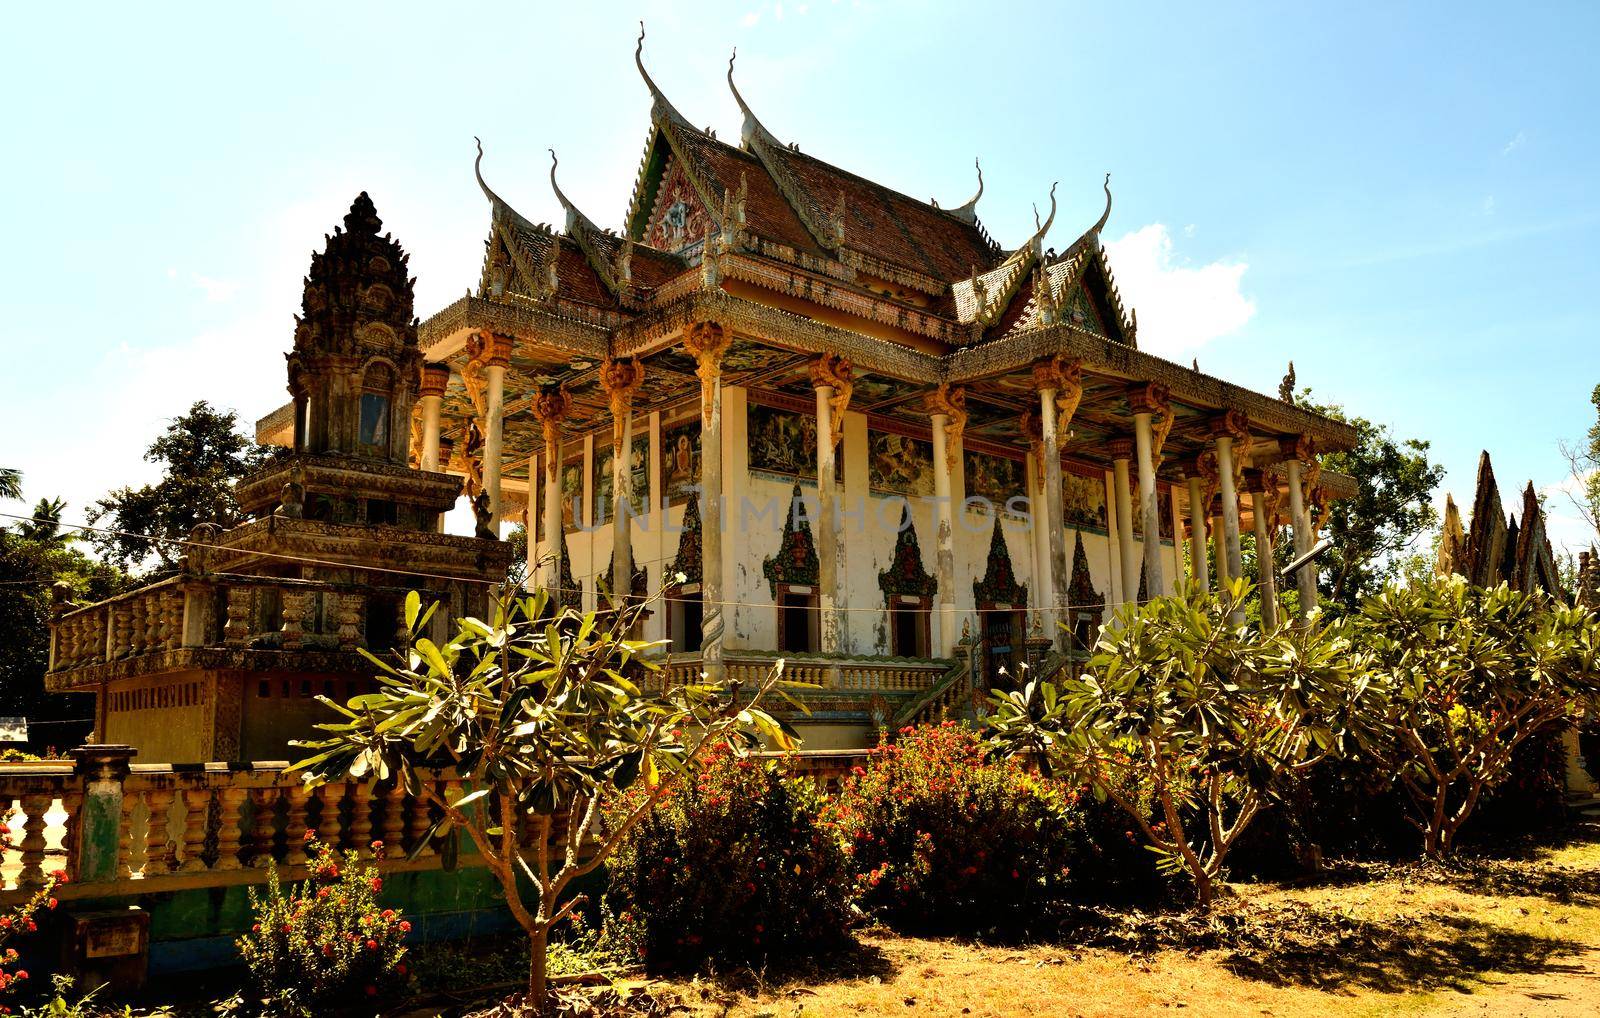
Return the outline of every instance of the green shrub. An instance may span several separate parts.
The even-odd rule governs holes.
[[[376,867],[363,862],[354,850],[342,853],[307,832],[310,878],[284,891],[273,869],[265,894],[248,892],[255,919],[251,932],[238,939],[238,948],[256,986],[278,1012],[316,1014],[331,1006],[378,996],[401,982],[406,975],[402,940],[411,927],[396,910],[379,907],[377,898],[382,886]],[[373,842],[374,852],[381,858],[382,842]]]
[[[858,767],[826,814],[845,842],[862,906],[902,928],[919,932],[1014,935],[1049,931],[1072,900],[1124,897],[1156,887],[1153,860],[1124,817],[1065,783],[1034,774],[1018,761],[987,759],[985,747],[971,730],[948,721],[940,725],[903,729],[898,742],[879,745],[865,768]]]
[[[659,971],[699,969],[705,965],[755,965],[780,955],[787,959],[836,946],[844,939],[850,915],[847,868],[841,845],[819,821],[819,795],[809,782],[784,777],[773,765],[763,766],[722,746],[708,751],[704,768],[666,795],[628,835],[607,865],[610,883],[606,899],[606,932],[623,948]],[[618,809],[627,811],[632,796],[619,802]]]

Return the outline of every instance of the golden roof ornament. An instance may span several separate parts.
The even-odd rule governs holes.
[[[1294,404],[1295,400],[1296,374],[1294,362],[1290,359],[1287,371],[1280,383],[1279,390],[1279,399],[1285,403]]]
[[[953,217],[970,224],[977,224],[976,209],[977,204],[984,192],[984,184],[980,161],[976,156],[974,162],[977,172],[978,182],[977,191],[969,200],[957,207],[945,211]],[[934,206],[938,207],[935,201]]]

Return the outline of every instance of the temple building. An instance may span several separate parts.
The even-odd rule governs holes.
[[[407,591],[418,588],[452,615],[484,613],[490,582],[503,579],[511,554],[504,542],[440,534],[440,518],[461,496],[460,478],[410,467],[411,421],[423,365],[406,254],[382,229],[372,201],[362,192],[310,266],[287,366],[292,415],[287,448],[263,469],[235,486],[238,505],[251,520],[226,532],[204,523],[191,536],[178,574],[99,604],[79,609],[60,603],[53,625],[48,690],[97,694],[95,741],[132,745],[143,763],[285,759],[291,739],[307,737],[330,712],[313,697],[325,695],[341,701],[372,686],[372,668],[358,650],[388,651],[405,637],[402,606]]]
[[[1480,455],[1470,529],[1464,529],[1458,507],[1448,493],[1437,555],[1437,571],[1442,574],[1459,574],[1475,586],[1492,587],[1504,582],[1523,592],[1539,591],[1566,601],[1570,596],[1559,576],[1551,544],[1547,536],[1544,511],[1531,480],[1521,494],[1521,518],[1506,514],[1487,450]]]
[[[1352,480],[1319,468],[1318,453],[1350,449],[1357,436],[1346,424],[1141,351],[1136,314],[1121,300],[1101,238],[1112,211],[1108,177],[1102,215],[1052,241],[1057,204],[1013,247],[991,238],[978,214],[982,191],[949,206],[912,198],[807,153],[768,130],[726,75],[744,124],[736,142],[693,126],[648,76],[641,38],[634,60],[654,102],[633,194],[616,230],[601,227],[563,193],[554,153],[549,178],[565,222],[533,223],[485,181],[482,145],[474,169],[488,207],[485,252],[475,291],[409,327],[410,288],[396,275],[377,296],[348,303],[320,337],[297,331],[288,404],[260,421],[257,438],[292,450],[273,471],[240,487],[257,520],[231,533],[163,596],[219,605],[181,628],[206,654],[159,670],[92,657],[119,643],[114,605],[63,615],[52,687],[101,691],[102,738],[139,742],[137,704],[168,704],[193,673],[246,703],[241,726],[221,692],[182,692],[214,734],[147,736],[170,753],[257,753],[252,718],[343,667],[311,656],[314,640],[383,646],[398,590],[419,585],[470,612],[486,578],[504,572],[509,526],[527,525],[528,581],[573,606],[602,607],[623,582],[630,597],[662,593],[640,635],[667,643],[670,676],[753,677],[782,655],[805,681],[809,713],[793,718],[810,748],[864,745],[880,727],[957,712],[990,685],[1079,657],[1117,606],[1173,591],[1181,581],[1213,587],[1243,573],[1242,535],[1310,550],[1331,500],[1354,493]],[[323,258],[360,275],[362,262],[333,250],[359,236],[368,267],[404,263],[369,227],[364,197]],[[478,539],[439,534],[439,515],[463,492],[479,512]],[[252,594],[250,622],[234,623],[234,583],[219,574],[272,577],[275,593]],[[289,546],[338,565],[280,562],[252,553]],[[1299,611],[1316,606],[1315,572],[1297,573]],[[306,321],[325,310],[316,265],[307,288]],[[368,312],[385,315],[381,342],[362,330]],[[212,648],[225,607],[230,644]],[[1279,600],[1269,595],[1262,610],[1276,624]],[[1274,594],[1271,570],[1252,578]]]

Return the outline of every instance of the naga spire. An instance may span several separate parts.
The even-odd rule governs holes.
[[[566,213],[565,231],[570,235],[574,234],[575,228],[580,226],[592,233],[599,232],[598,228],[562,191],[557,181],[556,172],[558,161],[554,148],[549,149],[552,159],[550,171],[550,182],[556,196]]]
[[[484,156],[484,150],[480,139],[474,135],[474,140],[477,146],[477,153],[474,164],[474,172],[478,185],[497,213],[502,208],[515,214],[510,205],[498,196],[486,183],[481,172],[481,166]]]
[[[1103,185],[1106,198],[1105,208],[1101,216],[1088,233],[1099,234],[1108,221],[1112,205],[1112,196],[1109,186],[1110,173],[1107,171]]]
[[[984,185],[980,159],[975,158],[975,166],[977,171],[978,183],[977,192],[966,202],[958,207],[947,210],[950,215],[970,224],[976,223],[976,206],[984,191]]]
[[[654,100],[653,117],[658,115],[663,116],[684,127],[692,127],[686,119],[680,114],[654,82],[642,62],[642,49],[645,36],[644,22],[641,20],[635,55],[636,66]]]
[[[1043,251],[1043,239],[1052,226],[1057,210],[1055,194],[1059,181],[1053,183],[1049,194],[1051,206],[1048,217],[1040,224],[1037,206],[1033,206],[1036,225],[1036,232],[1024,246],[1032,250],[1035,257],[1041,256]]]
[[[741,129],[741,139],[748,148],[756,140],[768,145],[782,147],[782,143],[764,127],[752,110],[742,97],[734,81],[733,72],[737,51],[735,47],[730,57],[727,74],[728,84],[744,118]]]

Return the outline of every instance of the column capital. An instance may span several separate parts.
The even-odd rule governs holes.
[[[1111,439],[1105,443],[1106,452],[1114,460],[1130,460],[1134,453],[1134,440],[1125,436]]]
[[[1131,410],[1135,413],[1149,413],[1155,415],[1170,416],[1170,389],[1160,382],[1142,382],[1129,385],[1126,390],[1126,396]]]
[[[964,387],[943,383],[926,396],[926,407],[930,414],[944,415],[947,419],[944,438],[947,470],[954,472],[958,465],[957,443],[961,440],[968,417],[967,404],[967,393]]]
[[[630,401],[633,394],[644,380],[644,366],[632,357],[614,359],[608,355],[603,361],[599,373],[600,383],[605,392],[615,401],[620,395]]]
[[[1062,355],[1058,354],[1047,358],[1041,358],[1033,362],[1031,366],[1032,377],[1035,389],[1061,391],[1081,390],[1082,374],[1082,361],[1075,359],[1068,359]]]
[[[1243,490],[1252,494],[1263,493],[1269,490],[1276,491],[1277,487],[1276,477],[1264,469],[1251,468],[1243,471]]]
[[[437,363],[425,363],[420,370],[419,396],[425,398],[431,396],[437,396],[442,397],[446,391],[451,374],[451,369],[447,364]]]
[[[570,412],[572,400],[570,395],[562,384],[552,383],[543,386],[533,403],[531,409],[536,419],[545,425],[558,424],[566,418]]]
[[[1244,413],[1231,408],[1224,413],[1212,418],[1209,423],[1210,432],[1213,438],[1226,438],[1241,441],[1249,438],[1249,421]]]
[[[729,344],[729,337],[727,331],[720,323],[709,321],[693,322],[684,329],[683,344],[690,354],[704,367],[708,360],[714,363],[719,363]]]
[[[1315,439],[1309,433],[1281,438],[1278,443],[1280,454],[1282,458],[1308,464],[1314,462],[1317,456]]]
[[[509,367],[514,341],[512,337],[499,334],[477,332],[470,335],[464,348],[470,360],[479,362],[489,367]]]
[[[848,357],[837,353],[825,353],[813,359],[809,365],[809,377],[814,388],[829,387],[837,390],[849,390],[853,385],[853,363]]]

